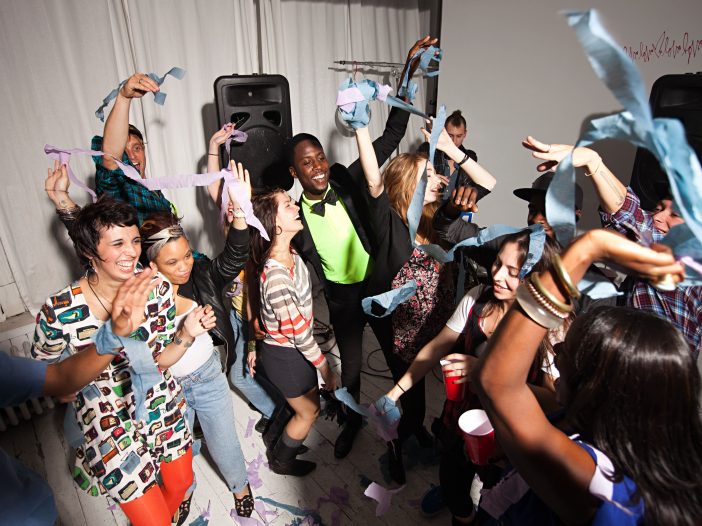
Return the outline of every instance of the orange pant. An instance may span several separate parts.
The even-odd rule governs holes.
[[[186,491],[193,483],[192,456],[192,451],[190,447],[187,452],[172,462],[163,462],[159,465],[162,482],[162,486],[154,485],[140,497],[130,502],[120,503],[120,507],[134,526],[170,526],[172,517],[183,500]]]

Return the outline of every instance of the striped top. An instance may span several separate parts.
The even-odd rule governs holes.
[[[313,303],[309,272],[299,255],[293,252],[293,268],[289,269],[279,262],[271,258],[266,261],[260,281],[261,315],[266,335],[264,341],[268,344],[297,349],[318,369],[325,363],[325,359],[313,336]]]

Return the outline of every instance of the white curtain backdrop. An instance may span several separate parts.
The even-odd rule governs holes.
[[[150,96],[132,105],[131,122],[144,131],[147,144],[147,173],[150,177],[204,172],[207,141],[217,127],[212,84],[219,75],[260,73],[285,75],[290,83],[293,132],[305,131],[319,136],[331,160],[349,164],[355,157],[355,141],[338,131],[334,118],[336,89],[351,70],[332,64],[335,59],[403,62],[413,41],[428,33],[426,0],[337,1],[257,0],[102,0],[10,0],[0,3],[0,68],[3,78],[0,94],[0,132],[5,149],[0,197],[0,236],[24,303],[34,311],[48,295],[79,275],[71,244],[43,190],[48,162],[42,151],[45,143],[68,148],[89,148],[91,136],[102,133],[102,123],[93,115],[105,94],[135,71],[163,73],[176,64],[188,71],[182,82],[168,77],[162,88],[168,95],[165,106],[156,106]],[[177,206],[194,247],[208,254],[222,246],[215,211],[203,188],[164,192]],[[77,175],[93,184],[94,168],[88,157],[75,157],[70,164]],[[421,120],[413,116],[401,152],[419,143]],[[389,110],[374,104],[371,135],[380,135]],[[359,75],[396,84],[387,72],[360,70]],[[89,195],[72,187],[71,195],[78,203],[88,203]],[[424,85],[420,85],[419,107],[423,107]]]

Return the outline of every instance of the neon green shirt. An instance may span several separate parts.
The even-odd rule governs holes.
[[[351,284],[363,281],[370,272],[372,262],[370,256],[366,251],[355,229],[342,200],[338,199],[335,205],[325,204],[325,215],[321,216],[311,211],[311,205],[317,201],[308,199],[303,195],[301,201],[305,218],[321,261],[326,279],[332,282],[343,284]],[[330,187],[327,192],[332,191]]]

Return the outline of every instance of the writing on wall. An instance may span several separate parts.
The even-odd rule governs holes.
[[[687,32],[683,33],[680,38],[671,37],[665,29],[656,40],[649,42],[641,41],[638,45],[624,46],[624,50],[632,60],[647,62],[654,60],[667,58],[674,59],[681,59],[686,60],[688,64],[697,58],[702,57],[702,38],[694,38]]]

